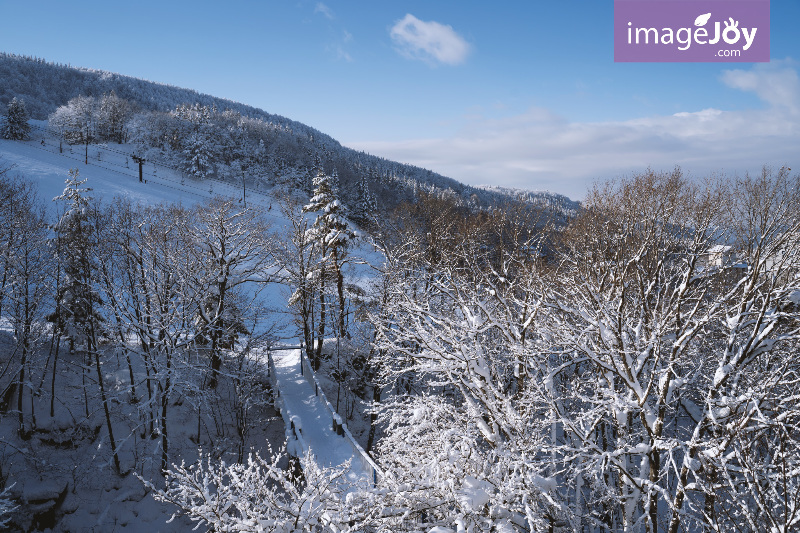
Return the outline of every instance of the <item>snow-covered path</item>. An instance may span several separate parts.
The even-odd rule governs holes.
[[[352,459],[349,479],[354,482],[360,479],[369,481],[373,479],[372,469],[364,467],[362,459],[346,436],[341,436],[334,433],[331,413],[325,407],[323,398],[315,394],[315,389],[301,372],[301,351],[297,348],[273,351],[273,359],[276,371],[277,385],[282,401],[281,414],[288,427],[293,419],[300,420],[300,433],[305,444],[315,456],[318,464],[323,467],[340,465]]]

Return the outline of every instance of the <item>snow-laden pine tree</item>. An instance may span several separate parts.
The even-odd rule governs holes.
[[[1,138],[12,140],[28,140],[31,128],[28,122],[29,118],[24,101],[15,97],[7,104],[7,110],[0,134]]]
[[[95,306],[101,301],[92,284],[95,267],[90,236],[89,207],[91,199],[88,195],[91,189],[83,187],[87,180],[80,180],[77,169],[71,169],[63,193],[53,200],[65,202],[65,211],[54,227],[54,231],[63,245],[62,261],[64,274],[60,293],[56,295],[56,304],[66,327],[66,335],[69,341],[71,353],[75,351],[76,346],[87,341],[95,322],[101,320]]]
[[[359,179],[356,204],[353,216],[355,220],[362,224],[367,224],[376,215],[377,207],[377,202],[369,187],[369,183],[367,175],[362,173]]]
[[[101,310],[103,302],[97,289],[97,263],[96,248],[101,237],[96,222],[96,206],[91,205],[90,188],[84,188],[86,181],[79,178],[78,169],[71,169],[62,195],[53,200],[66,202],[66,210],[54,227],[62,246],[63,258],[61,262],[63,270],[63,281],[57,299],[58,312],[65,327],[73,357],[80,347],[84,355],[83,367],[85,414],[89,416],[88,394],[86,389],[91,381],[95,381],[99,387],[109,435],[110,446],[117,474],[121,472],[100,359],[103,316]],[[87,374],[93,363],[96,371],[96,380]]]
[[[202,179],[208,176],[212,172],[213,151],[208,138],[200,131],[194,131],[186,138],[183,152],[184,170],[192,176]]]
[[[318,162],[316,176],[314,180],[314,193],[308,204],[302,208],[304,213],[318,213],[314,223],[307,231],[308,240],[317,248],[320,261],[315,275],[320,283],[320,316],[318,341],[316,357],[320,358],[324,333],[324,327],[326,307],[325,300],[325,278],[332,277],[336,284],[339,306],[338,310],[337,331],[338,336],[345,335],[345,309],[344,280],[342,272],[342,265],[351,242],[356,236],[346,217],[346,209],[339,199],[337,190],[338,176],[335,168],[331,175],[327,175]]]
[[[180,138],[178,142],[181,152],[181,168],[193,176],[202,179],[211,174],[214,164],[217,159],[217,142],[224,131],[216,131],[212,122],[214,117],[218,115],[215,109],[195,103],[194,105],[184,104],[177,107],[170,115],[177,121],[175,125]]]

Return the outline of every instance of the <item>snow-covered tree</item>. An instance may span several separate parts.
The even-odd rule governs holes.
[[[100,360],[103,316],[101,312],[102,300],[97,289],[97,262],[96,245],[102,237],[98,232],[97,217],[97,205],[92,205],[92,199],[88,194],[91,190],[82,186],[87,182],[79,178],[77,169],[71,169],[62,195],[53,200],[66,202],[66,210],[54,228],[63,244],[63,281],[60,293],[56,295],[59,314],[65,326],[70,345],[70,352],[74,355],[80,347],[84,355],[84,398],[87,417],[89,409],[86,391],[87,381],[91,381],[87,373],[93,363],[96,371],[96,382],[99,388],[116,472],[120,474],[121,470]]]
[[[559,357],[544,380],[558,435],[552,442],[576,491],[576,517],[594,511],[597,521],[612,529],[637,528],[674,531],[706,525],[723,531],[746,522],[753,531],[765,526],[764,515],[754,503],[771,489],[797,503],[797,497],[775,486],[779,476],[774,456],[749,456],[747,465],[735,455],[754,450],[755,442],[794,447],[792,421],[800,406],[788,392],[794,385],[795,364],[791,356],[800,338],[795,312],[786,309],[786,299],[798,288],[798,183],[783,168],[777,175],[735,179],[732,192],[712,184],[705,187],[689,183],[677,172],[667,175],[649,173],[619,184],[597,189],[588,197],[586,214],[574,227],[551,298],[547,337]],[[708,261],[708,252],[718,242],[728,242],[737,252],[738,260],[715,266]],[[791,522],[795,503],[784,504],[778,497],[767,507]],[[720,488],[727,479],[738,493],[726,496]],[[760,480],[746,489],[748,478]]]
[[[223,130],[214,126],[213,119],[217,114],[216,110],[196,103],[195,105],[184,104],[179,106],[172,112],[172,116],[178,119],[178,130],[181,153],[180,157],[182,169],[191,175],[201,179],[207,177],[212,173],[219,154],[219,140],[223,134]]]
[[[184,170],[192,176],[201,179],[211,175],[213,168],[213,151],[209,143],[209,139],[200,131],[190,133],[185,142],[185,147],[183,150],[184,166]]]
[[[45,337],[43,325],[46,304],[51,295],[51,270],[53,265],[51,252],[48,246],[48,234],[44,206],[40,204],[35,189],[28,184],[21,190],[25,195],[15,207],[16,211],[13,223],[13,252],[8,266],[11,285],[8,314],[14,329],[18,353],[20,357],[19,373],[17,383],[17,407],[19,419],[19,431],[23,436],[32,427],[26,425],[23,397],[26,392],[31,395],[38,394],[31,375],[31,359],[35,357]],[[34,402],[30,402],[31,418],[35,422]]]
[[[133,115],[134,110],[132,104],[126,100],[118,97],[113,90],[111,92],[103,95],[100,99],[97,111],[98,115],[98,136],[101,140],[114,142],[119,144],[126,142],[127,136],[126,125]]]
[[[497,263],[492,258],[497,244],[488,239],[494,225],[457,229],[452,219],[447,234],[455,241],[439,255],[425,252],[425,242],[435,238],[430,232],[407,227],[407,233],[386,249],[389,299],[373,320],[378,333],[375,345],[389,398],[377,407],[388,426],[377,446],[379,462],[387,471],[384,483],[397,483],[395,500],[386,503],[392,508],[404,508],[426,528],[459,526],[467,531],[534,531],[565,521],[557,489],[556,474],[541,453],[547,437],[546,410],[537,389],[537,382],[520,373],[520,368],[537,368],[541,363],[529,328],[540,307],[536,302],[534,282],[519,275],[518,268],[532,266],[517,257],[528,243],[520,242]],[[393,526],[401,530],[415,530],[399,521]]]
[[[195,464],[187,466],[183,463],[174,466],[166,472],[167,489],[160,489],[147,482],[157,500],[172,503],[178,507],[176,514],[182,514],[214,531],[297,533],[326,530],[337,531],[349,531],[347,516],[343,520],[346,493],[351,486],[346,477],[350,463],[334,468],[320,468],[309,452],[302,458],[303,480],[295,479],[290,471],[279,466],[284,454],[276,453],[266,460],[252,453],[244,464],[219,462],[213,462],[203,453]]]
[[[164,206],[137,208],[123,204],[117,208],[109,233],[117,249],[115,256],[125,277],[117,298],[115,311],[126,326],[139,340],[139,353],[145,366],[147,399],[143,404],[147,417],[146,424],[151,437],[159,436],[161,441],[161,469],[164,473],[170,465],[170,440],[169,409],[176,391],[184,392],[179,374],[188,366],[186,360],[194,355],[194,322],[198,310],[208,292],[208,280],[204,273],[204,266],[198,259],[190,225],[191,216],[187,210],[179,206]]]
[[[320,164],[317,164],[317,174],[314,180],[314,192],[308,204],[303,207],[304,213],[317,213],[317,217],[307,232],[308,239],[318,250],[318,254],[321,259],[318,268],[318,277],[320,285],[320,317],[318,343],[316,355],[317,360],[321,354],[321,343],[324,336],[325,306],[325,280],[328,275],[332,276],[336,284],[339,305],[338,312],[337,334],[341,336],[346,335],[345,320],[345,309],[344,280],[342,268],[349,246],[356,235],[350,226],[346,217],[346,209],[339,199],[337,190],[338,176],[335,168],[330,176],[325,173]]]
[[[73,98],[65,105],[60,107],[48,117],[48,124],[69,144],[85,144],[85,163],[88,164],[88,146],[97,140],[98,116],[96,98],[89,96],[78,96]]]
[[[12,284],[13,265],[12,261],[15,253],[15,242],[18,233],[16,229],[20,221],[19,213],[24,213],[25,209],[20,207],[26,205],[30,186],[16,177],[11,176],[8,168],[0,168],[0,317],[4,310],[4,306]]]
[[[355,208],[353,215],[354,219],[363,224],[368,224],[377,213],[377,202],[369,187],[369,182],[366,174],[362,174],[359,179],[358,184],[358,193]]]
[[[204,300],[197,310],[198,337],[208,341],[211,357],[211,373],[208,386],[215,388],[222,363],[222,349],[231,349],[238,335],[247,331],[243,329],[243,323],[255,308],[254,299],[268,280],[266,273],[270,268],[272,259],[268,229],[256,208],[240,208],[234,200],[218,198],[197,208],[193,215],[196,222],[190,230],[203,268],[198,285],[207,288]],[[244,308],[237,308],[233,303],[235,294],[248,284],[254,288]]]
[[[6,112],[0,133],[0,137],[11,140],[28,140],[30,135],[31,128],[28,122],[29,118],[24,101],[15,97],[8,103]]]
[[[91,197],[87,194],[92,190],[84,187],[86,179],[81,180],[77,169],[71,169],[63,193],[53,200],[65,202],[65,211],[54,227],[54,231],[60,236],[65,248],[63,252],[65,280],[62,285],[62,291],[57,297],[57,303],[67,324],[67,335],[70,341],[71,350],[75,350],[75,345],[91,341],[93,330],[102,319],[97,306],[100,300],[93,284],[95,264],[93,254],[89,217]]]
[[[28,417],[23,400],[25,394],[35,394],[31,378],[31,362],[37,352],[37,344],[42,338],[43,311],[50,293],[50,286],[51,254],[47,247],[47,230],[44,207],[39,201],[35,185],[19,176],[9,176],[0,171],[0,315],[8,320],[13,329],[15,349],[10,353],[0,374],[0,378],[6,375],[15,376],[13,383],[7,389],[6,401],[10,403],[12,393],[16,394],[16,406],[20,434],[27,437],[32,426],[26,420],[34,421],[36,417],[33,401]]]
[[[595,189],[588,197],[584,214],[540,246],[499,247],[503,240],[460,236],[444,255],[419,253],[413,239],[388,250],[386,272],[392,275],[392,297],[376,321],[387,387],[394,395],[381,404],[384,419],[393,429],[379,444],[381,464],[409,490],[418,487],[419,500],[409,507],[432,525],[448,527],[455,520],[520,531],[559,526],[585,531],[792,530],[798,523],[800,472],[797,468],[800,404],[796,393],[800,314],[794,302],[800,288],[800,245],[799,178],[784,169],[723,184],[689,182],[679,173],[649,173]],[[455,442],[438,442],[442,433],[460,444],[481,467],[467,487],[460,487],[449,474],[440,476],[458,456]],[[474,494],[477,486],[487,507],[470,516],[459,501],[459,491]],[[728,262],[716,262],[715,250],[722,242],[736,252]],[[422,515],[425,491],[438,495],[439,507]],[[513,489],[518,479],[525,479],[525,489]],[[424,448],[415,442],[440,444]]]
[[[308,235],[309,222],[301,212],[302,207],[293,195],[288,195],[280,200],[280,208],[284,217],[288,222],[276,238],[276,260],[279,264],[286,283],[292,291],[288,299],[289,308],[294,312],[298,329],[303,339],[307,357],[312,361],[315,356],[315,325],[314,321],[317,297],[317,289],[313,273],[318,259],[316,255],[317,251]]]

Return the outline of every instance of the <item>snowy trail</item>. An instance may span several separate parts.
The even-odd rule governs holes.
[[[315,394],[315,389],[301,372],[301,353],[299,348],[273,351],[273,358],[278,386],[283,403],[282,413],[285,423],[289,426],[293,416],[301,420],[301,434],[306,444],[315,456],[318,464],[324,467],[341,465],[349,459],[352,460],[349,479],[354,482],[360,479],[371,481],[373,477],[372,471],[364,468],[361,460],[346,437],[338,435],[333,430],[331,415],[325,407],[321,398]]]

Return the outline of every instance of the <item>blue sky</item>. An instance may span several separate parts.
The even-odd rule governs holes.
[[[272,0],[99,2],[77,0],[68,2],[0,0],[4,22],[0,37],[0,50],[80,66],[102,69],[189,88],[246,103],[309,124],[348,145],[378,155],[424,166],[465,182],[550,190],[580,199],[593,181],[630,174],[648,167],[669,170],[677,164],[694,176],[756,172],[764,165],[797,164],[800,142],[800,37],[795,28],[800,16],[800,0],[771,1],[771,62],[763,64],[613,63],[613,1],[513,2],[416,1],[402,2]]]

